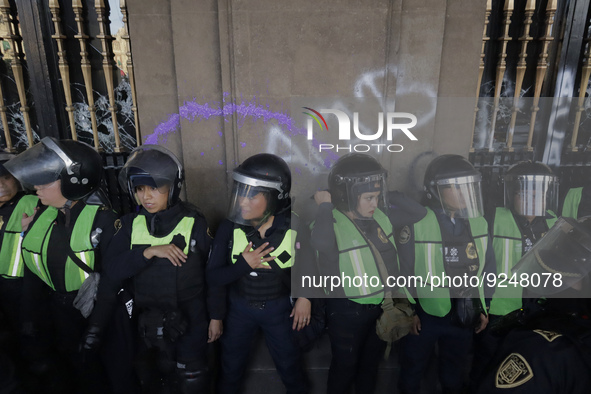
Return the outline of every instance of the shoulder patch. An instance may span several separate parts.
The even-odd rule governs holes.
[[[524,357],[517,353],[511,353],[500,365],[497,371],[495,382],[495,387],[502,389],[507,389],[517,387],[532,379],[534,375],[530,366]]]
[[[116,219],[116,221],[114,223],[115,230],[115,234],[117,234],[119,230],[120,230],[122,226],[121,221],[120,219]]]
[[[466,254],[469,259],[475,259],[478,257],[476,248],[473,242],[469,242],[466,248]]]
[[[404,226],[400,231],[398,235],[398,242],[401,244],[405,244],[410,240],[411,236],[411,234],[409,226]]]
[[[543,330],[539,329],[536,329],[532,331],[540,335],[544,338],[549,342],[551,342],[558,338],[562,336],[562,334],[550,331]]]

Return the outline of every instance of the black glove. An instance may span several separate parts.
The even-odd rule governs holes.
[[[102,328],[98,326],[94,325],[90,325],[83,336],[82,341],[80,345],[80,351],[85,351],[94,352],[98,350],[100,346],[101,340]]]

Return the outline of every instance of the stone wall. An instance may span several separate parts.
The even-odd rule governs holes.
[[[402,97],[432,98],[433,107],[422,111],[423,119],[415,130],[418,142],[396,136],[404,147],[403,152],[378,154],[380,161],[390,170],[389,186],[417,196],[426,164],[434,155],[444,153],[468,154],[472,132],[473,102],[464,98],[475,97],[486,1],[460,0],[365,1],[211,0],[128,0],[130,34],[135,71],[142,139],[165,145],[179,155],[186,167],[186,198],[201,207],[214,228],[224,215],[231,186],[229,175],[232,169],[250,155],[261,152],[277,153],[289,162],[294,176],[294,191],[299,205],[309,205],[308,198],[316,188],[323,187],[333,157],[302,141],[303,117],[291,108],[306,98],[332,98],[336,104],[340,99],[353,97],[387,103],[402,102]],[[451,109],[449,103],[464,103]],[[413,108],[401,108],[412,113]]]

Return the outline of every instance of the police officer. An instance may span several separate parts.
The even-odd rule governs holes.
[[[468,283],[471,277],[482,278],[483,272],[494,272],[494,254],[490,247],[486,221],[482,215],[482,200],[480,187],[481,175],[468,160],[458,155],[444,155],[436,158],[430,163],[425,173],[424,184],[428,214],[411,228],[403,229],[400,234],[398,250],[400,254],[401,274],[408,276],[414,275],[421,277],[424,285],[407,289],[411,302],[416,303],[416,313],[410,335],[403,338],[401,368],[399,384],[402,393],[419,393],[420,382],[435,345],[439,344],[439,368],[440,382],[444,393],[454,393],[462,391],[468,355],[474,331],[479,332],[486,327],[488,320],[485,308],[485,297],[482,287],[475,288]],[[466,278],[469,280],[442,282],[444,276]]]
[[[292,337],[291,330],[300,329],[309,324],[311,313],[310,301],[305,298],[298,298],[293,306],[290,299],[290,272],[296,258],[294,247],[298,231],[297,216],[291,214],[291,173],[285,161],[277,156],[264,153],[251,156],[233,171],[234,184],[228,218],[222,222],[216,234],[208,267],[208,280],[217,285],[228,285],[228,310],[225,319],[225,330],[222,339],[222,368],[218,389],[220,393],[239,393],[245,369],[256,332],[261,329],[278,372],[288,393],[306,393],[307,389],[300,361],[300,352]]]
[[[145,145],[132,151],[119,176],[120,185],[141,207],[140,211],[124,216],[111,244],[96,313],[92,317],[84,346],[90,348],[96,347],[105,321],[105,315],[116,301],[115,296],[127,278],[131,278],[131,290],[134,297],[133,310],[137,316],[140,344],[136,360],[138,377],[144,392],[204,393],[208,391],[207,343],[216,340],[221,334],[221,320],[216,320],[216,308],[206,304],[205,266],[211,243],[205,218],[197,209],[179,199],[185,171],[176,156],[163,147],[156,145]],[[216,293],[210,293],[211,301],[216,302]]]
[[[358,393],[372,393],[375,389],[377,368],[386,344],[376,333],[376,321],[382,313],[381,305],[385,297],[392,296],[393,289],[387,287],[387,275],[396,276],[398,272],[397,253],[394,240],[394,228],[413,223],[421,219],[427,211],[419,204],[406,198],[400,193],[393,193],[391,203],[397,207],[389,212],[386,200],[386,171],[376,159],[366,154],[355,153],[343,156],[335,164],[328,177],[329,191],[316,191],[314,198],[319,207],[313,226],[311,244],[318,253],[319,268],[323,276],[352,279],[334,291],[326,301],[328,331],[331,343],[332,356],[328,378],[328,393],[346,393],[353,385]],[[366,275],[368,283],[360,286],[354,284],[353,277],[364,278]]]
[[[544,238],[534,245],[531,251],[523,257],[513,270],[518,276],[525,274],[531,280],[537,275],[546,275],[550,280],[543,286],[530,280],[529,290],[542,298],[535,303],[528,303],[521,309],[502,317],[499,327],[510,330],[498,350],[490,367],[485,372],[475,393],[481,394],[492,393],[587,393],[591,384],[591,324],[588,318],[591,308],[589,297],[589,278],[591,250],[591,218],[587,217],[577,223],[573,218],[560,218]]]
[[[29,365],[40,371],[48,371],[46,375],[52,383],[44,386],[41,391],[67,393],[72,392],[103,393],[108,391],[98,357],[80,358],[78,351],[78,344],[87,325],[87,320],[73,304],[80,288],[92,272],[101,271],[102,260],[114,231],[115,214],[110,210],[100,206],[87,204],[84,199],[97,190],[103,174],[101,157],[93,148],[81,142],[69,140],[57,140],[46,136],[36,145],[5,163],[5,168],[25,187],[34,188],[43,206],[33,215],[23,214],[22,227],[25,232],[21,243],[22,257],[26,265],[24,272],[22,305],[23,327],[30,360]]]
[[[0,156],[0,296],[0,319],[2,323],[0,327],[0,349],[6,349],[5,362],[8,363],[19,358],[19,320],[22,292],[24,265],[20,251],[22,226],[21,221],[23,214],[32,215],[38,202],[38,197],[24,194],[19,183],[5,168],[3,164],[16,155],[2,152]]]
[[[489,222],[492,228],[493,244],[497,266],[498,284],[490,304],[489,327],[481,334],[477,336],[477,356],[474,363],[473,376],[477,378],[482,369],[493,355],[500,337],[490,333],[490,326],[494,326],[500,317],[523,307],[522,292],[522,286],[512,284],[516,282],[511,270],[524,254],[529,251],[535,243],[544,236],[557,220],[555,212],[557,204],[558,188],[558,180],[549,167],[542,163],[527,161],[512,165],[507,171],[504,177],[504,184],[505,206],[496,208],[493,219]]]

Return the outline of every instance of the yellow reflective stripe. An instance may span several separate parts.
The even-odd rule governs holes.
[[[46,274],[42,268],[39,262],[40,255],[38,254],[32,254],[35,263],[38,271],[38,275],[43,281],[44,282],[53,289],[54,289],[53,285],[50,279]]]
[[[504,273],[508,274],[509,270],[510,255],[511,251],[510,252],[511,247],[511,243],[512,243],[510,239],[506,238],[505,240],[504,247],[504,262],[503,260],[504,268]]]
[[[353,270],[356,276],[362,277],[365,272],[362,267],[362,257],[359,249],[357,249],[349,252],[350,260],[351,261]],[[369,294],[367,287],[363,286],[363,282],[359,290],[362,295],[366,295]]]
[[[426,243],[428,244],[425,244],[427,257],[427,272],[431,274],[432,277],[434,275],[432,263],[433,259],[432,255],[432,251],[434,244],[430,243]]]
[[[76,253],[77,256],[87,267],[88,265],[86,253],[86,252],[82,252],[80,253]],[[82,283],[88,276],[89,276],[84,270],[79,267],[78,266],[80,273],[80,279]]]
[[[11,274],[11,276],[15,276],[13,277],[19,276],[19,269],[22,265],[21,252],[23,237],[19,236],[19,239],[16,251],[14,258]]]

